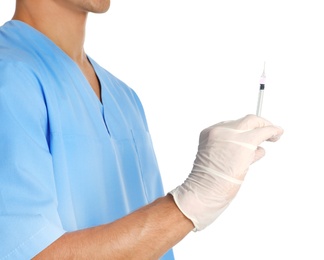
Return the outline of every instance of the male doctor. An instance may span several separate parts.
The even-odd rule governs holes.
[[[191,173],[181,184],[172,191],[164,192],[142,105],[136,93],[124,83],[103,68],[87,55],[83,47],[88,12],[101,13],[108,11],[110,0],[16,0],[16,9],[12,19],[0,27],[0,259],[152,259],[173,259],[172,247],[190,232],[204,229],[218,217],[234,198],[242,183],[250,165],[264,155],[264,151],[259,145],[265,141],[277,141],[284,131],[261,117],[247,115],[237,120],[222,122],[203,130],[200,136],[198,150]]]

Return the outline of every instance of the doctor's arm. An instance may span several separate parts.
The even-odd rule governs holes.
[[[227,207],[236,195],[251,164],[263,157],[265,151],[259,145],[265,141],[277,141],[283,133],[282,129],[259,117],[249,115],[238,120],[222,122],[206,129],[201,132],[198,150],[192,171],[184,182],[167,195],[140,209],[112,223],[74,232],[66,233],[35,257],[35,259],[99,259],[103,258],[110,259],[157,259],[182,239],[192,230],[202,230],[213,222]]]
[[[33,259],[131,259],[158,259],[192,230],[194,226],[190,220],[183,215],[175,204],[171,195],[166,196],[158,199],[152,203],[118,220],[108,224],[77,231],[66,233],[39,254]]]

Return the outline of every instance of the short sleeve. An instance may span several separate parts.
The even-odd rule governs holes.
[[[48,143],[49,139],[46,103],[43,96],[41,83],[37,80],[37,75],[22,62],[15,62],[9,63],[0,60],[0,235],[0,260],[19,259],[30,259],[40,252],[64,233],[57,210],[57,204],[52,159]]]

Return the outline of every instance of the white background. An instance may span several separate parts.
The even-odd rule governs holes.
[[[203,128],[220,121],[238,118],[250,113],[255,113],[260,78],[265,60],[267,77],[262,116],[285,129],[285,134],[278,143],[265,143],[266,157],[252,166],[238,195],[228,209],[208,228],[200,232],[190,234],[174,248],[176,259],[215,259],[228,260],[245,259],[268,260],[305,259],[324,260],[323,165],[324,158],[323,147],[323,120],[324,104],[323,100],[324,44],[323,30],[324,20],[322,1],[248,0],[244,1],[234,0],[223,1],[207,0],[166,0],[162,1],[146,0],[112,0],[111,7],[107,14],[89,15],[86,46],[88,54],[135,90],[140,97],[145,109],[166,191],[181,183],[190,171],[195,156],[199,133]],[[0,24],[11,18],[14,6],[13,0],[0,0]]]

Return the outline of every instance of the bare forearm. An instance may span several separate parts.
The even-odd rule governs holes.
[[[157,259],[187,235],[194,227],[191,221],[186,218],[179,210],[173,200],[172,196],[168,195],[138,210],[127,216],[109,224],[68,233],[64,235],[34,258],[37,259],[133,259]]]

